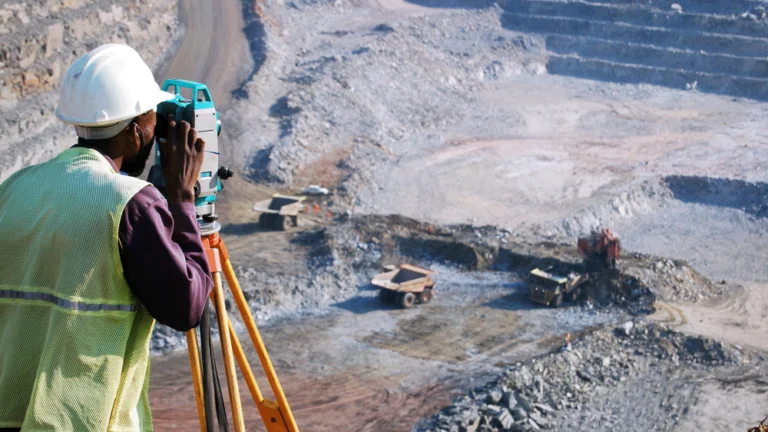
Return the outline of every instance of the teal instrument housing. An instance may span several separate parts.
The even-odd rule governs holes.
[[[221,131],[221,123],[208,87],[201,83],[179,79],[167,79],[162,86],[162,90],[176,95],[173,99],[161,103],[156,107],[157,114],[167,118],[170,114],[178,121],[186,121],[198,131],[198,136],[206,141],[205,157],[196,188],[195,206],[199,217],[213,214],[213,204],[218,193],[222,188],[220,177],[225,180],[229,176],[222,174],[219,165],[218,136]],[[158,144],[155,149],[155,165],[150,173],[150,181],[164,192],[164,183],[161,166],[160,148]]]
[[[157,107],[157,114],[173,114],[176,119],[185,120],[194,126],[194,112],[198,109],[215,109],[213,101],[209,90],[205,84],[179,79],[168,79],[163,83],[162,90],[171,93],[175,94],[175,98],[165,102],[160,103]],[[221,126],[218,110],[216,113],[216,135],[220,134]],[[187,99],[181,94],[182,89],[187,89],[191,99]]]

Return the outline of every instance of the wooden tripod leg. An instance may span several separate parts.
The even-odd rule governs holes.
[[[231,320],[229,320],[229,331],[232,336],[234,354],[255,403],[261,403],[264,399],[253,374],[239,340],[235,334],[235,330],[232,324]]]
[[[192,378],[193,380],[194,390],[201,432],[206,432],[205,409],[203,399],[202,376],[200,364],[200,358],[196,330],[193,328],[186,333]]]
[[[271,388],[277,400],[276,403],[272,402],[267,405],[277,411],[280,416],[283,420],[289,432],[298,432],[298,428],[286,398],[257,327],[246,301],[239,283],[236,278],[234,270],[223,242],[220,242],[217,247],[219,248],[223,261],[223,271],[226,279],[251,338],[263,369],[269,382]],[[269,429],[268,421],[273,424],[271,416],[269,419],[262,416],[265,423]]]
[[[230,320],[229,325],[231,335],[235,335],[232,339],[235,357],[241,370],[263,422],[266,428],[267,432],[290,432],[288,427],[278,405],[275,401],[269,400],[264,398],[261,392],[245,355],[244,351],[235,333],[235,331]]]
[[[228,384],[234,427],[236,432],[244,432],[245,430],[236,371],[233,355],[231,338],[228,325],[229,319],[226,310],[224,299],[221,276],[221,272],[215,272],[212,274],[214,283],[214,291],[213,293],[217,314],[218,327],[222,344],[222,348],[225,364],[226,376]]]

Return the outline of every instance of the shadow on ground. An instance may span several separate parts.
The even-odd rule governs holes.
[[[695,176],[668,176],[665,180],[675,198],[686,203],[699,204],[711,206],[732,208],[743,211],[757,218],[768,218],[768,183],[756,182],[746,182],[741,180]]]
[[[380,310],[394,309],[393,306],[382,305],[378,298],[374,297],[354,297],[335,304],[332,306],[357,314],[365,314]]]
[[[519,294],[513,294],[498,298],[484,304],[484,306],[495,309],[511,311],[532,310],[545,308],[550,310],[550,307],[534,302],[527,295]],[[578,307],[581,303],[564,302],[559,309],[566,309],[572,307]]]
[[[528,310],[536,309],[542,307],[542,306],[531,301],[529,297],[521,293],[516,293],[498,298],[488,302],[483,305],[484,306],[495,309],[511,311]]]
[[[232,91],[232,96],[236,98],[247,98],[248,96],[243,84],[248,83],[260,70],[267,58],[266,33],[262,22],[253,9],[253,3],[247,1],[243,3],[242,11],[246,21],[246,25],[243,30],[249,43],[249,49],[253,62],[252,67],[238,89]]]
[[[497,2],[494,0],[406,0],[410,3],[425,7],[438,8],[450,8],[473,9],[484,9],[492,6]]]
[[[234,235],[243,235],[261,232],[274,231],[262,228],[258,222],[249,222],[245,223],[228,224],[223,226],[221,230],[221,234]]]

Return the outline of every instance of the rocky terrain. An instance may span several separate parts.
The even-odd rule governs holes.
[[[509,368],[496,379],[459,398],[418,430],[431,431],[521,431],[558,429],[567,424],[569,430],[613,430],[617,427],[625,427],[631,430],[675,430],[692,400],[696,398],[697,378],[728,372],[734,374],[754,369],[754,365],[746,367],[750,354],[708,339],[686,336],[659,325],[628,321],[613,329],[603,329],[583,334],[571,342],[567,342],[556,352],[521,363]],[[653,376],[672,372],[685,378],[675,382],[673,389]],[[615,406],[611,407],[605,400],[612,399]]]
[[[237,152],[245,152],[244,174],[252,181],[269,182],[285,187],[299,186],[312,179],[327,185],[344,184],[337,192],[353,197],[368,180],[379,161],[398,158],[389,147],[398,142],[421,143],[436,142],[435,133],[444,127],[459,122],[479,133],[486,119],[513,128],[514,124],[504,111],[486,112],[472,95],[493,83],[517,76],[544,73],[542,40],[505,31],[500,27],[495,10],[461,10],[438,16],[413,12],[405,6],[377,16],[362,8],[345,8],[340,4],[315,6],[293,3],[301,12],[297,14],[279,7],[269,11],[282,30],[268,39],[274,50],[262,67],[262,72],[242,88],[248,99],[232,105],[232,139],[239,143]],[[420,64],[413,67],[406,60],[420,58]],[[236,157],[235,164],[244,163]]]
[[[510,272],[524,278],[533,267],[552,268],[555,273],[584,272],[575,244],[541,241],[492,226],[450,225],[434,225],[398,216],[355,216],[308,227],[290,234],[265,233],[257,228],[243,239],[234,240],[236,271],[252,310],[263,319],[297,311],[311,311],[351,297],[388,263],[413,262],[426,266],[445,265],[464,271],[495,271]],[[737,288],[730,284],[713,283],[683,261],[636,253],[629,253],[622,258],[620,273],[600,272],[593,274],[589,293],[594,302],[624,305],[638,313],[648,313],[653,300],[695,302],[716,297]],[[265,235],[288,237],[284,242],[271,241],[255,253],[241,247],[247,238],[264,238]],[[286,271],[284,261],[292,260],[290,271]]]
[[[0,111],[0,181],[24,166],[44,161],[77,141],[74,132],[56,119],[54,113],[58,100],[58,83],[65,69],[78,57],[101,44],[111,42],[128,44],[135,48],[155,71],[161,73],[173,54],[182,32],[178,24],[176,3],[172,1],[134,1],[126,3],[107,0],[88,2],[77,0],[37,0],[20,2],[7,1],[0,3]]]
[[[317,431],[356,430],[492,431],[499,430],[739,430],[754,426],[765,414],[766,293],[766,169],[764,81],[766,20],[762,1],[656,2],[413,0],[288,0],[207,2],[0,1],[0,181],[18,168],[44,160],[72,143],[74,135],[52,117],[57,79],[69,61],[105,41],[123,41],[136,47],[157,73],[207,82],[223,117],[222,160],[238,170],[217,201],[225,239],[249,304],[256,317],[302,429]],[[527,298],[526,274],[535,266],[562,273],[583,270],[574,239],[605,225],[620,235],[624,250],[618,271],[592,273],[584,301],[558,309],[538,307]],[[191,430],[197,427],[183,336],[159,325],[151,343],[155,356],[150,394],[157,430]],[[385,265],[407,262],[437,270],[437,295],[433,303],[402,311],[382,306],[368,281]],[[277,191],[295,193],[310,183],[329,187],[333,194],[319,199],[320,215],[302,215],[298,229],[279,233],[258,227],[251,205]],[[248,429],[258,430],[258,413],[246,406]]]
[[[562,273],[582,267],[574,245],[525,240],[506,230],[490,227],[432,225],[397,216],[358,216],[345,220],[309,226],[292,233],[255,232],[243,235],[247,243],[280,235],[287,239],[279,248],[277,240],[263,243],[264,250],[247,254],[239,240],[231,242],[238,251],[238,274],[251,307],[262,323],[262,331],[287,389],[298,397],[299,417],[322,430],[375,423],[377,430],[408,430],[421,417],[429,417],[429,410],[448,403],[448,393],[432,386],[448,382],[453,389],[470,389],[507,370],[526,365],[518,386],[532,401],[565,412],[565,407],[548,399],[534,398],[536,384],[532,379],[530,366],[559,350],[570,333],[574,358],[572,369],[543,372],[544,383],[553,396],[572,394],[567,410],[596,416],[610,400],[596,397],[611,389],[606,381],[643,380],[655,371],[674,372],[679,365],[702,363],[701,375],[715,371],[716,360],[733,366],[738,349],[698,337],[690,337],[646,321],[660,300],[672,301],[683,291],[694,300],[718,295],[717,288],[683,262],[634,253],[622,260],[620,273],[592,272],[585,301],[559,309],[539,307],[528,300],[527,271],[536,266]],[[404,311],[381,305],[368,281],[385,263],[409,262],[436,270],[437,296],[431,304]],[[364,414],[337,424],[321,414],[324,399],[309,395],[320,390],[339,394],[339,413],[366,407]],[[176,379],[165,378],[167,367],[158,366],[157,396],[163,407],[182,407],[185,399],[173,405],[162,399]],[[413,403],[394,420],[388,420],[381,398],[407,398]],[[344,384],[315,388],[317,381],[331,382],[345,375]],[[586,386],[576,374],[582,369],[587,372],[594,383]],[[550,412],[542,416],[540,426],[558,424]],[[348,378],[368,388],[349,393]],[[165,427],[190,427],[189,423],[168,419]],[[162,365],[183,361],[183,354],[172,354]],[[259,263],[259,269],[243,266],[243,262]],[[663,368],[651,362],[669,360]],[[589,426],[593,420],[587,416],[581,423]],[[611,357],[603,371],[603,358]],[[367,402],[350,402],[364,397]],[[566,371],[570,379],[560,379]]]

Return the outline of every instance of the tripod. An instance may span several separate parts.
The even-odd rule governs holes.
[[[216,313],[235,432],[244,432],[245,428],[235,366],[237,362],[264,424],[268,432],[295,432],[299,431],[287,401],[235,274],[226,248],[218,233],[221,227],[217,221],[201,224],[201,239],[211,270],[214,286],[211,297]],[[186,332],[188,349],[201,432],[213,432],[214,395],[213,380],[219,380],[213,373],[210,334],[202,336],[202,357],[198,344],[196,328]],[[249,334],[276,401],[265,399],[262,394],[249,365],[242,346],[226,311],[222,281],[223,273]],[[221,421],[224,402],[219,398],[217,409]],[[211,322],[207,304],[202,323]],[[210,329],[203,329],[202,334]]]

